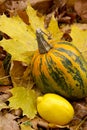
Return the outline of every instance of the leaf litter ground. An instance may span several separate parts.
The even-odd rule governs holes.
[[[37,49],[37,44],[35,35],[35,31],[38,27],[40,28],[49,36],[56,42],[57,41],[66,40],[70,41],[77,46],[77,47],[82,53],[82,54],[86,60],[87,54],[86,56],[87,50],[87,36],[87,13],[82,14],[81,11],[86,12],[87,9],[84,7],[87,3],[86,0],[82,2],[81,0],[76,2],[74,1],[76,0],[70,0],[68,3],[67,0],[62,0],[62,2],[58,2],[57,0],[54,0],[52,5],[51,3],[52,1],[46,2],[45,0],[39,1],[40,0],[34,1],[34,2],[30,0],[30,2],[34,8],[40,10],[41,12],[39,13],[33,9],[30,5],[27,0],[17,1],[2,0],[0,6],[1,6],[0,10],[1,14],[0,19],[0,26],[1,36],[0,34],[1,39],[0,43],[1,47],[0,60],[1,67],[0,68],[0,81],[1,79],[3,84],[2,84],[0,88],[0,130],[4,129],[5,130],[9,129],[10,130],[20,130],[20,128],[24,130],[43,129],[55,129],[59,130],[62,129],[77,130],[81,129],[86,130],[87,128],[87,100],[86,98],[79,101],[75,101],[71,102],[75,110],[75,115],[73,119],[69,124],[65,126],[61,126],[55,125],[50,124],[39,117],[36,111],[36,107],[35,103],[36,96],[40,94],[39,90],[35,92],[36,91],[32,88],[35,86],[30,76],[30,65],[29,67],[30,62],[35,50]],[[8,53],[12,56],[8,59],[10,60],[5,60],[6,61],[6,65],[8,66],[8,71],[7,71],[5,66],[3,66],[3,62],[6,57]],[[45,6],[41,6],[42,10],[39,9],[39,5],[43,3],[43,1]],[[41,13],[45,13],[45,17],[41,14]],[[27,7],[26,12],[24,9]],[[46,12],[43,11],[45,8]],[[4,53],[4,57],[3,59],[3,55]],[[11,90],[10,92],[7,90]],[[55,15],[56,19],[54,17]],[[2,13],[4,12],[5,14]]]

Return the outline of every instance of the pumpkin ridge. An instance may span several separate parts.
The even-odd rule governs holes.
[[[71,66],[74,65],[76,67],[77,66],[78,69],[81,69],[81,73],[83,73],[86,74],[86,77],[87,77],[86,63],[85,62],[83,62],[82,57],[80,56],[75,55],[76,57],[74,59],[72,59],[73,57],[71,55],[70,56],[66,53],[66,55],[65,55],[65,53],[63,53],[63,51],[61,52],[61,51],[56,51],[56,53],[55,53],[55,50],[54,53],[53,53],[56,57],[59,56],[60,57],[62,56],[63,57],[63,54],[66,60],[67,60],[68,62],[67,62],[67,67],[68,65],[71,64]],[[75,69],[72,69],[71,72]],[[78,61],[76,62],[76,61]],[[83,72],[83,71],[85,71]],[[67,51],[66,51],[67,52]],[[71,53],[72,53],[72,52]],[[73,53],[74,54],[74,53]],[[65,56],[66,56],[66,57]],[[64,58],[63,59],[64,59]],[[67,58],[67,59],[66,58]],[[85,72],[86,72],[86,73]]]
[[[78,56],[71,51],[72,50],[67,50],[63,48],[58,48],[56,49],[60,52],[64,52],[63,53],[65,52],[68,56],[72,57],[72,58],[74,61],[75,62],[79,64],[80,64],[80,68],[84,71],[86,71],[85,67],[84,69],[84,64],[80,61],[83,61],[81,56]],[[75,59],[73,59],[73,57],[74,55]],[[85,61],[84,60],[84,62],[85,62]],[[86,66],[86,63],[85,64]]]
[[[56,63],[52,60],[51,56],[49,57],[49,59],[46,59],[47,62],[48,62],[48,71],[50,76],[51,75],[52,79],[54,80],[54,83],[56,81],[56,82],[58,86],[62,86],[59,88],[59,91],[61,91],[61,88],[63,92],[65,90],[68,88],[66,81],[63,76],[64,74],[63,71],[62,72],[60,68],[56,67]],[[51,65],[51,64],[53,64]],[[71,87],[70,88],[71,89]],[[52,65],[53,65],[53,66]],[[68,90],[67,91],[68,91]],[[69,91],[70,91],[70,90]],[[70,92],[69,93],[70,93]]]
[[[66,69],[67,69],[67,72],[71,74],[73,78],[73,79],[77,81],[76,86],[80,88],[80,90],[82,86],[83,93],[84,95],[84,84],[82,78],[82,76],[80,74],[79,69],[78,69],[74,66],[72,66],[72,69],[70,65],[65,62],[67,61],[64,61],[65,59],[65,56],[64,59],[63,61],[61,61]],[[68,59],[67,58],[67,60],[68,60]],[[69,64],[69,61],[68,62]]]
[[[61,62],[63,65],[66,68],[68,73],[70,73],[73,77],[74,80],[78,81],[78,83],[76,83],[77,88],[79,86],[81,90],[81,86],[83,88],[83,91],[84,91],[84,84],[82,79],[82,76],[80,75],[80,73],[79,73],[79,69],[77,69],[78,67],[75,67],[76,65],[73,66],[73,63],[71,63],[71,61],[69,60],[69,57],[68,58],[64,56],[63,54],[59,55],[60,58],[61,58]],[[56,55],[55,52],[53,54],[56,56],[58,52],[56,52]],[[79,83],[79,85],[78,84]],[[84,92],[83,93],[84,94]],[[75,63],[76,64],[76,63]],[[71,66],[72,66],[72,67]],[[80,66],[81,67],[81,66]],[[82,70],[83,70],[83,69]],[[82,71],[83,72],[83,71]],[[85,74],[85,73],[84,73]]]
[[[46,59],[47,59],[48,55],[45,55],[45,61],[43,61],[43,63],[42,63],[42,69],[40,70],[41,71],[41,74],[40,76],[42,81],[44,81],[45,85],[44,86],[46,87],[46,89],[52,91],[52,88],[50,88],[49,83],[48,82],[50,82],[51,81],[53,83],[52,87],[54,85],[55,86],[55,92],[57,92],[58,91],[58,88],[56,87],[57,86],[55,81],[55,85],[54,85],[54,82],[51,76],[49,75],[49,73],[48,73],[48,64]],[[48,76],[49,77],[49,80],[46,80]],[[45,68],[43,67],[45,63]],[[54,90],[54,87],[53,87],[53,90]],[[44,81],[45,79],[46,81]],[[46,78],[44,79],[44,78]],[[44,69],[43,68],[44,68]],[[47,82],[47,83],[46,82]],[[48,83],[48,84],[47,84]],[[46,85],[46,86],[45,86]],[[51,89],[51,90],[50,89]]]

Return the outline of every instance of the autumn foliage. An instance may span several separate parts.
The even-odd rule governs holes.
[[[79,50],[87,62],[87,1],[85,0],[28,0],[0,0],[0,130],[37,130],[40,128],[41,130],[45,129],[60,130],[81,130],[79,129],[86,130],[87,128],[87,96],[83,99],[76,101],[69,101],[73,106],[75,111],[75,115],[72,121],[68,124],[64,126],[61,126],[53,124],[50,125],[49,123],[41,118],[37,112],[36,105],[36,99],[38,95],[42,95],[33,81],[31,74],[31,70],[30,65],[32,57],[34,53],[38,48],[35,33],[37,28],[39,28],[45,33],[45,37],[48,41],[50,39],[51,44],[51,38],[54,42],[63,41],[68,41],[75,45]]]

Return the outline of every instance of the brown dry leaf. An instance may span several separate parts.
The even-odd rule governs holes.
[[[70,6],[74,6],[74,4],[76,0],[68,0],[67,5]]]
[[[72,40],[71,35],[70,37],[69,33],[64,33],[61,39],[66,41],[71,42]]]
[[[31,120],[30,122],[32,126],[35,130],[38,129],[38,126],[45,128],[49,128],[49,123],[43,119],[42,119],[38,117],[37,117]],[[26,124],[30,121],[23,123],[26,125]]]
[[[77,13],[82,19],[83,21],[87,22],[87,0],[76,0],[74,7]]]
[[[61,1],[60,1],[58,6],[56,7],[55,14],[56,19],[57,17],[59,27],[64,24],[71,24],[76,21],[76,13],[73,8],[73,6],[68,5],[68,4],[67,0],[64,1],[65,0],[63,0]],[[57,2],[58,4],[57,0],[55,0],[56,2],[55,4],[58,5],[56,4]],[[70,1],[71,1],[72,0],[70,0]]]
[[[49,9],[52,5],[53,4],[53,0],[30,0],[30,3],[34,9],[38,9],[40,12],[47,13]]]
[[[4,86],[0,86],[0,92],[5,92],[13,87],[11,86],[6,86],[8,85]]]
[[[0,0],[0,5],[4,3],[6,0]]]
[[[8,109],[10,107],[8,106],[7,106],[4,102],[0,100],[0,111],[4,109]],[[1,130],[1,129],[0,128],[0,130]]]
[[[85,105],[86,103],[84,100],[84,104],[80,102],[74,103],[75,116],[81,119],[83,119],[86,115],[87,117],[87,106]]]
[[[11,92],[7,92],[9,91],[5,92],[0,92],[0,100],[4,102],[6,102],[8,98],[9,99],[12,95]]]
[[[81,30],[86,31],[87,29],[87,24],[85,23],[83,24],[79,24],[78,22],[77,27],[79,27]]]
[[[8,17],[10,15],[8,14],[15,15],[16,15],[18,10],[24,10],[27,6],[27,4],[29,0],[1,0],[0,3],[1,1],[0,6],[0,13],[1,13],[5,12]]]
[[[39,12],[48,14],[53,12],[54,11],[58,8],[61,7],[61,8],[66,4],[68,0],[30,0],[30,2],[33,8],[38,10]]]
[[[54,128],[58,130],[59,130],[60,127],[62,129],[69,128],[69,125],[65,125],[63,126],[50,123],[41,118],[37,116],[38,117],[36,117],[33,119],[29,121],[29,120],[26,121],[22,124],[27,125],[31,125],[33,129],[38,130],[38,126],[41,128],[50,129],[54,129]]]
[[[9,83],[8,76],[5,75],[5,71],[3,65],[3,64],[0,60],[0,85],[9,85]]]
[[[13,60],[11,66],[10,73],[12,82],[15,87],[17,83],[20,87],[21,81],[22,83],[22,78],[27,67],[25,63],[24,65],[23,62],[19,61]]]
[[[25,10],[18,10],[17,12],[20,18],[28,25],[31,24],[29,22],[29,18]]]
[[[74,108],[75,114],[73,119],[70,123],[70,130],[80,130],[80,129],[82,130],[86,130],[87,126],[87,104],[86,106],[87,102],[87,97],[78,101],[74,101],[72,104]]]
[[[8,54],[0,45],[0,85],[11,85],[10,79],[9,78],[10,76],[8,71],[9,71],[10,64],[11,56],[12,55]]]
[[[0,130],[20,130],[18,123],[14,120],[17,118],[13,115],[9,113],[4,113],[0,112]]]
[[[53,0],[53,3],[59,6],[56,7],[62,7],[69,1],[67,0]]]

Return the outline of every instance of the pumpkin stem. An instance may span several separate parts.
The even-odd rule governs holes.
[[[36,31],[36,35],[38,44],[38,48],[41,55],[42,54],[47,53],[51,48],[52,50],[52,46],[45,40],[43,36],[43,31],[42,33],[41,29],[37,29]]]

